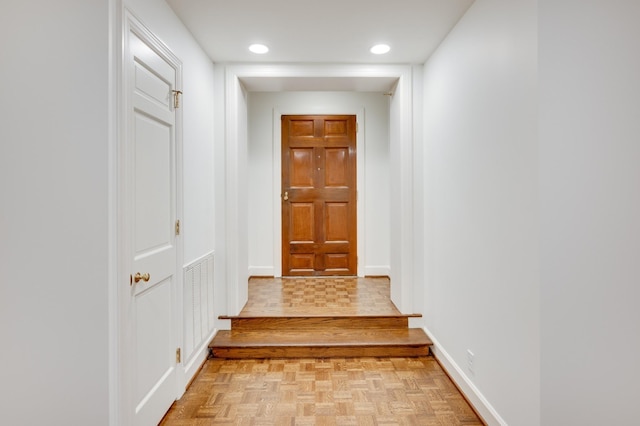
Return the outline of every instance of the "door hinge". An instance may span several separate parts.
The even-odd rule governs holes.
[[[175,235],[180,235],[181,227],[180,229],[181,223],[180,225],[180,220],[176,220],[175,225]]]
[[[359,131],[359,124],[360,123],[356,122],[356,133],[360,132]]]
[[[174,97],[174,108],[176,109],[180,107],[180,96],[182,93],[182,91],[176,90],[172,90]]]
[[[176,351],[176,362],[177,364],[181,363],[181,348],[177,348]]]

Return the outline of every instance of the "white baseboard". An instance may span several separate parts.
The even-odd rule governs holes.
[[[275,269],[274,267],[266,266],[250,266],[248,269],[248,276],[252,277],[271,277],[275,276]]]
[[[432,350],[433,354],[470,403],[489,426],[497,425],[500,426],[508,426],[494,408],[477,388],[451,356],[446,352],[428,329],[424,326],[425,331],[433,343]]]
[[[382,265],[384,266],[365,266],[364,269],[364,276],[385,276],[389,277],[390,275],[390,266],[386,266]]]

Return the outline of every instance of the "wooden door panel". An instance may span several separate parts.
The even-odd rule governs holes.
[[[325,187],[349,187],[349,165],[347,161],[349,157],[348,149],[344,148],[326,148],[324,151],[324,179]]]
[[[311,272],[314,270],[314,266],[315,256],[312,252],[307,254],[291,254],[290,261],[291,271],[295,271],[300,272],[304,271]]]
[[[312,119],[298,119],[290,122],[289,133],[290,136],[296,138],[294,137],[314,136],[315,132],[315,121]]]
[[[297,202],[314,202],[319,196],[325,201],[342,201],[346,202],[350,200],[349,196],[350,188],[338,187],[336,188],[322,188],[318,189],[308,188],[296,188],[285,190],[290,201],[294,204]]]
[[[290,150],[290,188],[309,188],[314,186],[314,167],[315,163],[314,158],[314,150],[311,148],[294,148]]]
[[[325,242],[349,242],[349,204],[345,202],[335,203],[325,203]]]
[[[348,272],[349,268],[349,263],[348,254],[339,253],[337,254],[326,254],[325,259],[325,269],[331,271],[335,274],[339,274],[341,272]]]
[[[324,134],[329,137],[338,135],[348,137],[348,126],[347,121],[342,119],[334,120],[329,119],[324,121]]]
[[[335,242],[327,242],[320,244],[313,242],[304,242],[292,244],[290,252],[292,254],[298,254],[313,253],[320,254],[324,255],[330,253],[342,253],[340,252],[348,253],[350,243],[345,241],[339,241]]]
[[[313,203],[291,203],[290,210],[290,233],[289,238],[292,244],[306,242],[312,242],[316,240],[315,223],[315,207]]]
[[[353,275],[357,274],[356,217],[356,149],[355,116],[282,116],[282,187],[283,199],[282,210],[283,232],[283,275]]]

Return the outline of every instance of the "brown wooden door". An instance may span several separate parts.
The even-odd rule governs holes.
[[[356,218],[356,116],[331,116],[309,115],[305,116],[282,116],[282,272],[284,276],[313,275],[357,275]]]

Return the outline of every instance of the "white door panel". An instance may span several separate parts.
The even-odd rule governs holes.
[[[133,100],[133,106],[135,110],[142,114],[148,114],[158,121],[173,125],[174,123],[173,111],[169,110],[150,99],[139,92]]]
[[[158,75],[148,68],[146,67],[144,63],[136,62],[135,65],[135,86],[139,93],[145,96],[151,101],[156,103],[160,106],[166,108],[170,108],[171,97],[166,95],[171,94],[172,85],[170,81],[165,81],[166,75]]]
[[[129,337],[124,351],[126,368],[129,374],[131,420],[134,425],[156,425],[169,408],[178,393],[176,351],[179,345],[178,285],[178,241],[175,233],[178,193],[177,177],[176,114],[173,105],[173,94],[179,84],[180,62],[151,34],[130,22],[126,39],[126,55],[127,137],[126,150],[128,169],[126,186],[129,228],[127,234],[130,250],[129,264],[132,281],[124,309]],[[143,278],[135,282],[134,278],[138,273]]]
[[[170,91],[175,83],[175,69],[173,65],[169,63],[150,46],[142,40],[136,34],[132,34],[129,45],[134,58],[135,70],[142,68],[149,70],[149,74],[156,75],[159,79],[165,82]],[[164,93],[160,91],[155,93],[159,94],[158,98],[164,98]],[[166,106],[170,106],[170,102],[166,102]]]
[[[172,310],[173,295],[171,278],[168,278],[136,294],[135,312],[136,334],[138,340],[135,366],[137,378],[135,396],[137,404],[137,411],[143,410],[145,404],[155,391],[171,378],[175,364],[175,343],[167,330],[172,330],[171,317],[165,313]],[[170,393],[170,405],[173,393]]]
[[[134,190],[135,218],[135,248],[136,256],[146,255],[149,251],[161,249],[171,250],[173,246],[172,226],[175,210],[172,206],[172,166],[173,161],[172,148],[173,142],[172,138],[173,126],[169,124],[160,122],[151,117],[145,116],[136,111],[135,116],[135,178],[136,186]]]

